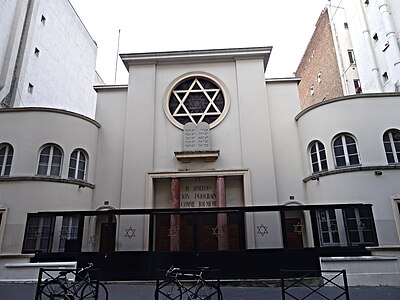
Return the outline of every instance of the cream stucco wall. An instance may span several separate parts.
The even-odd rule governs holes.
[[[34,109],[8,109],[0,110],[0,143],[8,143],[13,146],[14,152],[10,176],[0,178],[0,208],[5,208],[7,213],[1,253],[19,253],[21,250],[27,213],[40,211],[91,210],[93,187],[96,162],[98,123],[83,116],[54,109]],[[41,177],[36,175],[40,149],[44,144],[53,143],[61,147],[63,152],[62,171],[60,177]],[[68,179],[68,170],[70,154],[76,149],[83,149],[88,155],[86,182],[82,183]]]
[[[303,177],[305,173],[304,165],[302,163],[303,154],[299,137],[299,130],[297,125],[294,121],[296,116],[300,110],[300,101],[298,97],[297,89],[298,79],[293,79],[267,80],[266,85],[267,90],[269,111],[271,122],[271,129],[274,165],[278,195],[278,204],[285,204],[289,202],[296,201],[304,204],[308,204],[304,183],[298,179]]]
[[[97,51],[97,46],[72,7],[68,0],[61,0],[49,1],[39,0],[33,1],[20,0],[16,1],[3,1],[0,5],[1,16],[0,37],[0,99],[6,107],[47,107],[64,109],[82,114],[94,118],[96,103],[96,96],[93,86],[98,77],[95,71]]]
[[[122,186],[122,202],[121,207],[142,207],[146,206],[144,202],[147,184],[145,175],[147,172],[224,170],[233,169],[251,169],[252,204],[276,204],[276,192],[271,138],[268,109],[266,101],[266,91],[263,78],[263,60],[246,60],[230,62],[177,64],[172,68],[170,65],[156,64],[135,65],[130,67],[130,78],[127,103],[124,148],[124,159]],[[178,162],[174,156],[174,151],[182,151],[183,132],[170,123],[163,110],[163,101],[170,85],[178,78],[190,74],[207,74],[221,82],[225,90],[227,98],[230,102],[230,109],[225,119],[215,128],[211,129],[211,142],[213,150],[220,150],[220,157],[214,162],[195,161],[188,163]]]
[[[392,202],[393,197],[400,194],[398,183],[400,179],[398,169],[386,169],[387,164],[382,139],[384,132],[389,129],[400,128],[400,123],[396,112],[399,108],[399,94],[371,94],[360,97],[349,97],[341,98],[315,106],[308,111],[298,116],[298,123],[303,156],[302,160],[307,171],[307,176],[311,175],[310,161],[308,155],[308,145],[315,140],[319,140],[324,144],[328,162],[329,171],[335,170],[334,159],[332,145],[332,140],[338,133],[348,133],[354,136],[357,142],[361,168],[354,167],[354,172],[333,172],[319,176],[318,180],[311,180],[306,182],[309,204],[349,203],[369,203],[373,204],[373,210],[378,233],[378,238],[381,245],[399,245],[399,239],[393,215],[399,213],[393,210]],[[374,170],[381,170],[382,175],[376,175]]]
[[[121,208],[121,189],[123,174],[123,168],[124,162],[123,158],[124,148],[125,121],[127,98],[127,86],[111,87],[104,86],[95,88],[98,93],[96,119],[102,126],[99,131],[98,136],[96,171],[95,177],[96,179],[96,187],[94,191],[93,205],[92,208],[95,209],[104,205],[104,201],[109,201],[109,205],[117,208]]]

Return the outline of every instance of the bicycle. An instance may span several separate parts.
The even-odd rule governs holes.
[[[222,300],[222,293],[219,286],[219,281],[217,285],[208,281],[203,278],[203,272],[209,269],[209,267],[199,267],[197,271],[184,271],[179,268],[171,266],[166,272],[167,279],[157,285],[155,293],[155,300],[182,300],[182,296],[186,294],[189,300]],[[187,278],[187,280],[182,280],[179,278]]]
[[[40,284],[39,292],[35,299],[40,300],[81,300],[85,299],[90,300],[90,299],[97,300],[108,300],[108,291],[104,284],[96,280],[91,279],[89,271],[93,271],[93,264],[89,263],[87,267],[82,268],[78,270],[63,270],[55,277],[52,276],[44,270],[50,277]],[[67,274],[71,274],[75,275],[75,280],[73,281],[68,278]],[[46,270],[50,272],[55,270]]]

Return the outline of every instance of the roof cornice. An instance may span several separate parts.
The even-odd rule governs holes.
[[[223,61],[231,61],[247,59],[263,59],[264,63],[264,70],[266,67],[273,47],[267,47],[232,48],[222,49],[200,50],[171,51],[167,52],[129,53],[131,54],[119,54],[127,69],[128,69],[130,65],[147,64],[155,64],[183,62],[188,63],[188,62]]]
[[[74,112],[62,109],[47,107],[19,107],[15,108],[1,108],[0,110],[0,114],[18,113],[29,112],[38,112],[53,113],[66,115],[78,118],[86,121],[91,123],[98,128],[102,127],[101,126],[97,121],[84,115]]]

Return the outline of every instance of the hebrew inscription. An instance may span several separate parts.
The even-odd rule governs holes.
[[[184,125],[183,144],[183,151],[207,151],[211,150],[210,135],[210,131],[209,124],[202,122],[197,125],[191,122]]]

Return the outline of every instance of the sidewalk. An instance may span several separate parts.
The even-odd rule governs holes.
[[[119,283],[112,283],[106,285],[109,291],[109,300],[153,300],[154,296],[155,284]],[[265,300],[269,299],[274,300],[278,300],[282,299],[281,292],[281,288],[267,287],[243,287],[223,286],[221,289],[223,294],[224,300]],[[350,287],[350,300],[400,300],[400,287]],[[35,298],[36,284],[32,283],[0,283],[0,300],[32,300]],[[323,299],[321,296],[305,298],[309,300]],[[294,298],[287,296],[285,300],[293,300]],[[341,296],[340,300],[346,298]]]

